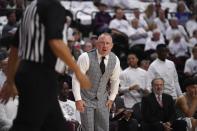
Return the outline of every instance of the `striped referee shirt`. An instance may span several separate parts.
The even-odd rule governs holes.
[[[54,67],[54,66],[56,62],[56,57],[53,53],[49,46],[48,41],[52,39],[62,39],[62,33],[65,21],[66,16],[66,12],[65,10],[58,1],[54,0],[35,0],[27,7],[25,11],[18,30],[15,37],[15,41],[16,41],[13,45],[17,47],[19,51],[19,57],[23,60],[29,61],[37,63],[46,64],[47,66]]]

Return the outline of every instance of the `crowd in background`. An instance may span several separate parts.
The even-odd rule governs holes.
[[[190,89],[185,87],[192,85],[196,88],[195,77],[197,77],[197,12],[195,6],[197,5],[194,0],[183,1],[185,0],[169,1],[170,2],[177,2],[176,12],[171,12],[167,9],[162,8],[160,1],[148,1],[150,3],[143,12],[138,8],[130,9],[129,12],[133,16],[130,18],[127,17],[128,9],[126,12],[124,6],[118,7],[110,7],[110,12],[106,2],[94,0],[94,3],[98,10],[92,20],[91,25],[83,25],[76,19],[74,19],[74,14],[68,10],[68,15],[65,19],[65,27],[63,33],[65,43],[67,43],[73,55],[73,58],[77,60],[82,53],[90,51],[95,48],[95,43],[99,34],[106,32],[110,33],[113,39],[114,46],[112,50],[119,58],[122,69],[120,77],[120,84],[119,93],[115,101],[111,111],[110,122],[110,128],[112,131],[119,130],[132,130],[134,131],[141,130],[140,125],[144,118],[142,118],[141,110],[142,98],[152,91],[152,87],[151,83],[154,78],[161,77],[164,81],[164,93],[169,94],[173,99],[172,101],[175,105],[177,98],[180,102],[177,104],[183,111],[183,115],[186,111],[180,105],[182,101],[182,92],[186,92]],[[7,18],[6,24],[1,25],[2,27],[0,34],[0,64],[1,68],[0,77],[0,85],[1,87],[6,78],[5,73],[5,68],[9,51],[9,45],[20,21],[22,14],[22,10],[26,7],[26,2],[22,0],[0,0],[0,16]],[[66,118],[71,123],[67,123],[71,131],[76,130],[79,126],[80,121],[79,117],[72,118],[69,116],[78,115],[72,101],[75,101],[72,92],[72,72],[68,69],[66,65],[58,61],[57,64],[56,69],[59,74],[60,87],[61,89],[60,98],[61,104]],[[15,113],[17,102],[13,101],[14,107],[13,107],[12,103],[8,103],[8,107],[5,107],[5,111],[0,111],[0,125],[6,125],[4,130],[8,130]],[[197,109],[197,104],[193,104],[192,108],[194,111],[186,117],[191,117]],[[192,77],[195,81],[188,84],[187,79]],[[6,109],[11,109],[14,113],[7,112]],[[181,116],[181,113],[177,111],[177,118]],[[3,118],[7,118],[5,122],[1,122]],[[192,122],[193,125],[197,126],[197,122]],[[165,53],[167,54],[164,58],[161,56]],[[197,98],[195,98],[194,103],[197,103]],[[6,116],[6,112],[10,115]],[[0,110],[3,110],[3,105]],[[72,104],[66,104],[70,102]],[[71,107],[67,105],[72,105]]]

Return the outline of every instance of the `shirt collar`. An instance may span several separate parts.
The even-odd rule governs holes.
[[[156,98],[158,98],[158,96],[160,96],[160,100],[162,100],[162,95],[163,94],[159,95],[155,93],[154,93]]]
[[[98,51],[99,50],[96,50],[97,56],[99,60],[104,56],[102,56],[100,55]],[[109,54],[103,57],[105,57],[105,61],[106,60],[109,58]]]
[[[161,63],[165,63],[166,62],[166,58],[165,61],[163,61],[158,58],[157,57],[157,61],[159,61]]]
[[[138,67],[134,68],[129,66],[129,69],[132,70],[138,70]]]

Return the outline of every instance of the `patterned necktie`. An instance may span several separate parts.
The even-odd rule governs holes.
[[[104,61],[105,57],[102,57],[100,64],[100,68],[103,75],[105,71],[105,66]]]
[[[163,107],[163,103],[159,94],[157,97],[158,104],[159,102],[160,107]]]

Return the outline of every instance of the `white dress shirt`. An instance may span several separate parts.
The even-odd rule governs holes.
[[[197,76],[197,59],[195,59],[192,57],[188,59],[187,60],[185,64],[184,73],[196,74]]]
[[[165,44],[164,40],[160,38],[158,41],[154,41],[150,38],[148,38],[145,44],[145,49],[144,50],[146,51],[152,49],[152,50],[156,50],[157,45],[161,44]]]
[[[12,123],[17,113],[18,103],[18,96],[13,100],[14,99],[10,98],[7,104],[5,105],[1,103],[0,104],[0,131],[7,130],[12,126]]]
[[[177,97],[182,95],[182,91],[181,91],[179,83],[178,78],[177,72],[174,63],[171,61],[166,59],[165,61],[161,61],[160,59],[157,59],[151,63],[148,69],[148,84],[147,86],[151,92],[151,81],[155,78],[163,78],[164,80],[164,90],[163,88],[164,93],[171,95],[175,100]]]
[[[123,19],[119,20],[120,19],[114,19],[110,22],[109,27],[111,29],[115,29],[127,35],[128,35],[128,31],[130,27],[131,26],[127,20]]]
[[[194,20],[190,20],[188,21],[187,21],[185,26],[188,32],[190,37],[194,36],[193,35],[193,31],[197,29],[197,22]]]
[[[154,22],[156,23],[158,28],[160,29],[162,34],[165,35],[165,33],[168,27],[170,26],[168,21],[166,18],[165,22],[161,21],[161,19],[159,18],[155,18]]]
[[[6,78],[7,78],[5,74],[1,69],[0,72],[0,91],[3,85],[6,80]]]
[[[146,29],[148,28],[148,25],[144,19],[143,15],[140,15],[139,19],[135,17],[132,19],[131,18],[131,22],[133,19],[138,19],[139,23],[139,27],[143,27],[141,28]]]
[[[184,38],[180,38],[182,39],[178,42],[174,42],[176,41],[171,40],[168,46],[171,54],[174,55],[176,56],[174,57],[188,56],[187,54],[188,50],[187,44],[188,45]]]
[[[190,43],[191,45],[189,46],[194,47],[197,43],[197,38],[193,37],[190,39]]]
[[[144,70],[140,68],[133,68],[129,67],[127,68],[121,72],[120,77],[120,91],[124,93],[124,97],[123,95],[124,100],[124,104],[126,108],[132,108],[135,103],[141,102],[143,95],[140,91],[134,90],[129,91],[129,87],[136,85],[138,85],[140,89],[144,90],[146,88],[147,82],[147,72]]]
[[[186,39],[188,37],[186,32],[183,26],[182,25],[178,25],[178,28],[176,29],[172,29],[170,25],[166,31],[166,35],[165,33],[166,37],[167,40],[172,40],[174,35],[178,32],[176,31],[180,32],[181,36],[185,37]]]
[[[147,33],[144,28],[140,27],[136,29],[132,27],[130,27],[128,32],[127,33],[129,37],[133,37],[134,36],[139,35],[139,38],[135,39],[136,40],[132,39],[131,38],[132,42],[132,46],[139,44],[143,44],[144,45],[147,39],[148,35],[146,37],[142,36],[144,37],[140,36],[143,34],[147,34]]]
[[[117,56],[116,57],[116,64],[114,69],[110,78],[111,87],[109,99],[113,101],[115,98],[118,92],[119,86],[119,81],[120,83],[119,76],[121,70],[120,66],[120,62]],[[77,63],[79,66],[82,72],[85,73],[88,71],[90,64],[88,53],[84,52],[86,53],[81,54],[78,59]],[[80,88],[80,84],[77,79],[75,75],[73,75],[72,82],[72,88],[75,99],[75,101],[81,100],[82,98],[81,99]],[[104,64],[105,62],[105,67],[107,67],[109,56],[108,54],[106,57],[105,55]],[[98,52],[97,50],[98,61],[100,64],[101,60],[101,56],[102,57]]]

